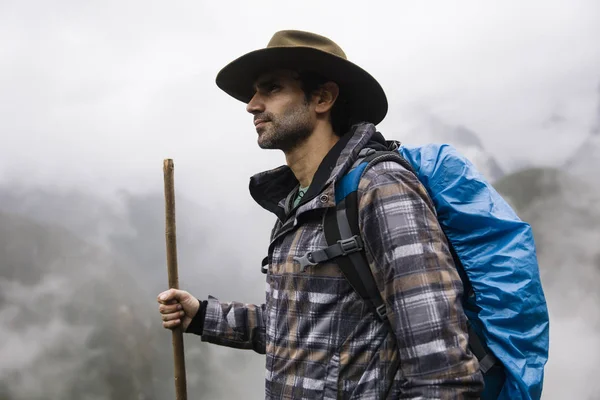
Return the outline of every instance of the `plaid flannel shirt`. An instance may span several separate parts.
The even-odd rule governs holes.
[[[220,345],[253,350],[266,356],[266,399],[446,399],[478,398],[484,384],[477,360],[468,350],[467,322],[461,303],[463,288],[433,206],[425,190],[414,175],[395,162],[382,162],[367,170],[359,186],[359,222],[369,264],[389,313],[389,323],[381,323],[345,279],[334,260],[302,269],[294,258],[327,246],[323,230],[323,215],[327,208],[335,207],[335,182],[345,174],[355,161],[358,153],[376,133],[373,124],[359,125],[337,144],[339,155],[327,156],[316,175],[306,198],[295,211],[290,205],[298,183],[287,166],[255,175],[251,181],[251,192],[258,203],[278,216],[271,238],[265,303],[260,305],[220,301],[210,295],[205,311],[202,340]]]

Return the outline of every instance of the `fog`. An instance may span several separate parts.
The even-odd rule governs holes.
[[[2,1],[0,8],[0,400],[43,399],[173,399],[171,333],[162,328],[155,298],[167,286],[162,169],[163,158],[175,159],[180,285],[201,299],[210,294],[224,300],[262,302],[265,278],[259,271],[274,218],[253,202],[247,190],[250,175],[284,163],[281,153],[260,150],[245,105],[226,96],[213,82],[220,68],[243,53],[266,45],[275,30],[304,29],[330,36],[348,56],[375,76],[386,90],[390,105],[388,116],[377,128],[388,138],[411,143],[448,142],[456,145],[488,176],[534,230],[551,318],[551,350],[543,399],[597,399],[595,354],[600,353],[600,248],[600,178],[600,46],[600,4],[595,1],[545,1],[488,3],[431,1],[415,3],[303,2],[283,5],[279,2],[146,2]],[[198,337],[185,335],[189,398],[263,398],[264,356],[202,343]]]

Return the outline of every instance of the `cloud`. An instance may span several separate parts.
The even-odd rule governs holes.
[[[215,184],[207,172],[213,164],[225,176],[250,175],[245,171],[262,169],[284,161],[278,154],[257,150],[253,129],[241,103],[229,98],[215,87],[214,78],[221,67],[243,53],[265,45],[275,29],[308,29],[331,36],[345,49],[350,59],[358,62],[382,82],[390,99],[390,114],[380,127],[388,135],[401,140],[405,121],[410,121],[414,107],[427,108],[450,124],[465,125],[482,134],[482,140],[508,167],[523,158],[550,165],[579,143],[593,122],[600,53],[593,38],[600,36],[600,7],[596,1],[557,2],[537,1],[525,5],[512,1],[490,5],[477,2],[434,2],[383,4],[344,3],[343,12],[337,3],[308,2],[292,5],[284,12],[277,2],[223,4],[188,2],[169,4],[157,1],[84,3],[64,0],[57,2],[5,2],[1,15],[0,133],[3,139],[0,168],[5,180],[19,176],[32,181],[53,181],[57,184],[83,184],[109,188],[117,186],[155,186],[151,176],[163,158],[172,157],[184,165],[195,168],[196,179]],[[543,123],[558,112],[565,120],[560,126],[549,128]],[[227,148],[240,167],[236,168],[217,149]],[[240,180],[230,177],[232,188]]]

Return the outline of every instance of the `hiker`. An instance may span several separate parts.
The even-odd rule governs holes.
[[[265,304],[258,305],[220,301],[213,296],[200,300],[183,290],[170,289],[158,295],[159,308],[165,329],[182,328],[185,332],[200,335],[202,341],[266,354],[265,398],[270,399],[422,399],[479,398],[484,387],[479,362],[468,346],[469,338],[466,315],[462,305],[464,288],[446,238],[437,219],[434,205],[416,176],[400,163],[384,160],[365,170],[355,195],[358,206],[357,221],[361,234],[333,245],[326,235],[335,235],[324,223],[329,218],[336,218],[336,200],[341,194],[336,185],[355,165],[365,149],[387,150],[385,138],[374,128],[387,114],[387,99],[382,87],[370,74],[348,60],[340,47],[329,39],[309,32],[284,31],[276,32],[266,48],[253,51],[231,62],[220,71],[215,82],[224,92],[247,104],[246,109],[252,115],[260,148],[283,150],[287,165],[252,176],[249,190],[256,203],[277,216],[267,255],[263,263],[267,284]],[[340,260],[351,255],[365,257],[383,303],[373,307],[360,296],[340,268]]]

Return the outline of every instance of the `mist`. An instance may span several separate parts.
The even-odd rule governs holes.
[[[6,399],[172,399],[172,353],[169,331],[163,329],[157,310],[156,295],[167,287],[164,234],[164,201],[161,193],[136,196],[121,194],[121,209],[83,193],[10,191],[0,186],[0,196],[4,209],[0,216],[1,296],[0,305],[0,353],[0,386]],[[256,256],[254,279],[245,280],[251,284],[240,292],[237,282],[228,288],[225,279],[215,288],[215,279],[202,271],[202,265],[237,279],[245,279],[234,259],[227,256],[226,238],[211,233],[214,220],[193,218],[203,209],[181,197],[177,204],[180,215],[186,215],[178,222],[178,238],[181,287],[194,293],[212,293],[225,296],[244,296],[251,301],[260,301],[264,285],[259,280],[260,257]],[[198,337],[186,338],[186,358],[189,394],[197,398],[235,398],[252,389],[261,392],[263,375],[260,357],[249,357],[250,353],[202,346]],[[118,221],[109,232],[101,221]]]
[[[430,1],[415,3],[304,2],[285,5],[270,0],[257,3],[126,1],[81,2],[65,0],[53,1],[0,1],[0,400],[47,399],[169,399],[174,397],[171,333],[162,327],[155,296],[167,287],[162,169],[163,158],[174,158],[180,286],[198,297],[259,303],[264,300],[264,276],[259,271],[274,218],[254,203],[248,192],[248,177],[286,162],[280,153],[258,149],[250,117],[243,104],[223,94],[213,82],[220,68],[243,53],[266,45],[272,34],[279,29],[304,29],[332,37],[355,62],[379,79],[391,104],[386,118],[377,128],[388,138],[411,144],[449,142],[470,158],[533,228],[551,319],[551,344],[543,400],[598,398],[595,358],[600,351],[600,213],[600,46],[600,4],[596,1],[507,1],[500,3]],[[210,399],[263,398],[264,356],[202,343],[199,337],[184,336],[189,398]]]

